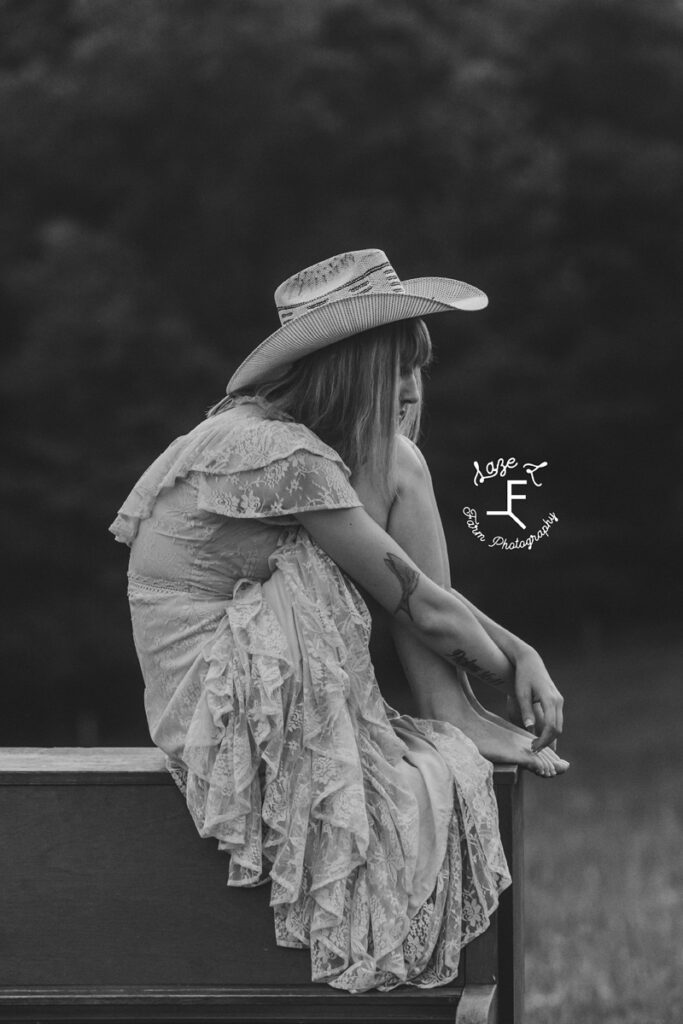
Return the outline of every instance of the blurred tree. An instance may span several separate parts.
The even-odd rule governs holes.
[[[619,621],[679,610],[669,564],[680,564],[681,490],[672,485],[670,442],[680,435],[676,392],[682,357],[674,341],[680,317],[681,126],[683,12],[677,0],[461,0],[328,0],[144,0],[0,0],[0,300],[5,466],[0,482],[4,522],[6,669],[15,680],[6,717],[7,741],[68,743],[80,707],[83,736],[144,737],[138,679],[123,590],[124,556],[105,529],[138,475],[172,438],[192,426],[219,396],[235,362],[278,324],[269,297],[278,280],[334,251],[379,245],[405,277],[441,272],[478,283],[492,296],[490,309],[474,318],[433,318],[438,360],[432,372],[424,446],[433,469],[458,585],[524,633]],[[502,456],[549,459],[548,498],[561,520],[551,539],[530,552],[504,553],[471,543],[460,509],[473,500],[472,461]]]

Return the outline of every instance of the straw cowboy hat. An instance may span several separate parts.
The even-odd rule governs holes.
[[[294,361],[314,351],[373,327],[404,319],[457,309],[474,311],[484,308],[488,302],[487,296],[474,286],[452,279],[436,277],[418,278],[400,281],[384,252],[378,249],[366,249],[341,254],[316,264],[290,277],[277,288],[274,297],[282,326],[259,344],[240,365],[230,380],[227,389],[228,393],[265,381]]]

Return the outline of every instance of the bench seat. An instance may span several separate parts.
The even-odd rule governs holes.
[[[403,988],[387,993],[350,994],[311,983],[308,952],[276,947],[267,885],[248,890],[227,887],[227,856],[197,834],[183,798],[165,769],[162,752],[149,748],[0,748],[0,812],[3,823],[0,863],[4,889],[0,978],[0,1021],[267,1021],[448,1022],[520,1024],[522,991],[521,888],[522,853],[520,777],[512,765],[495,769],[495,782],[502,838],[514,878],[488,931],[463,951],[459,976],[452,985],[426,990]]]

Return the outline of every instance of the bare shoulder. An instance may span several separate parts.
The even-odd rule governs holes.
[[[423,454],[416,444],[404,435],[398,435],[396,460],[399,488],[403,484],[431,483],[431,476],[427,463]]]

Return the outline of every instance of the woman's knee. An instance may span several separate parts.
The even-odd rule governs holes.
[[[403,548],[423,571],[442,586],[450,586],[450,575],[446,545],[440,517],[434,496],[430,474],[423,457],[416,447],[406,439],[400,438],[397,455],[397,495],[389,512],[387,531]]]

